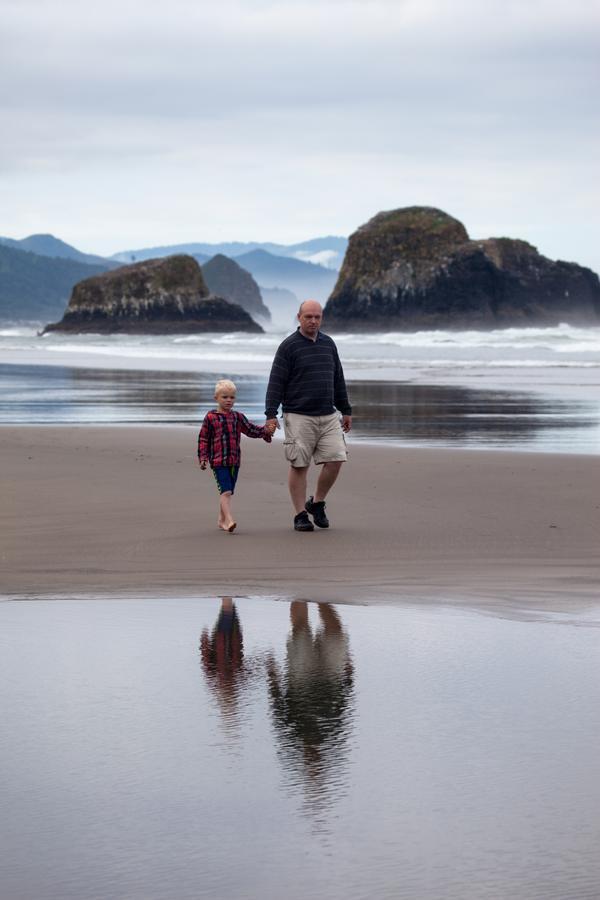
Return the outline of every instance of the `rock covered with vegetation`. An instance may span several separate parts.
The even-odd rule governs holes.
[[[336,285],[326,305],[327,326],[340,329],[403,330],[446,328],[491,328],[561,323],[587,324],[600,322],[600,284],[597,274],[574,263],[548,260],[526,241],[503,238],[471,240],[462,224],[441,210],[427,207],[409,207],[379,214],[352,234]]]
[[[82,281],[75,285],[66,311],[61,321],[46,327],[45,331],[111,333],[116,332],[150,334],[185,333],[216,331],[239,331],[262,332],[262,328],[240,306],[210,294],[198,264],[191,256],[177,255],[165,258],[148,260],[119,268]]]

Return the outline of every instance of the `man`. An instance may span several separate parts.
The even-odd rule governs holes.
[[[319,528],[329,528],[329,523],[325,510],[325,499],[334,483],[347,456],[344,434],[352,427],[352,411],[347,394],[343,371],[334,340],[320,331],[323,313],[321,305],[315,300],[303,301],[297,315],[299,328],[281,343],[274,358],[266,395],[266,426],[280,428],[277,418],[278,407],[282,405],[285,434],[284,451],[290,465],[288,483],[292,503],[295,510],[294,527],[296,531],[314,531],[314,526],[309,517],[309,512]],[[314,495],[306,499],[308,469],[312,458],[317,465],[322,466]]]

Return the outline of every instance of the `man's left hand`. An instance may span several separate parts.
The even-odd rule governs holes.
[[[350,431],[352,427],[352,415],[344,415],[342,418],[342,430],[346,433]]]

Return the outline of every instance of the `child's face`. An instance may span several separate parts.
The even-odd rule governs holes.
[[[236,397],[236,393],[228,390],[224,390],[219,392],[214,396],[220,409],[224,411],[228,411],[231,410],[235,403]]]

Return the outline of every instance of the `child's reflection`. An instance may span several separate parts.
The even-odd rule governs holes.
[[[205,628],[201,634],[200,647],[202,664],[209,684],[217,699],[225,721],[234,722],[237,711],[240,689],[245,676],[242,630],[235,605],[231,597],[223,597],[217,621],[211,633]]]
[[[317,604],[321,625],[314,633],[309,622],[308,605],[307,601],[294,601],[290,606],[291,632],[287,642],[287,656],[285,672],[281,673],[273,657],[269,658],[267,666],[273,721],[286,758],[286,767],[294,761],[299,767],[310,798],[316,800],[326,794],[334,780],[338,791],[345,757],[344,750],[351,722],[350,710],[353,687],[353,669],[349,649],[348,639],[336,610],[328,603]]]

